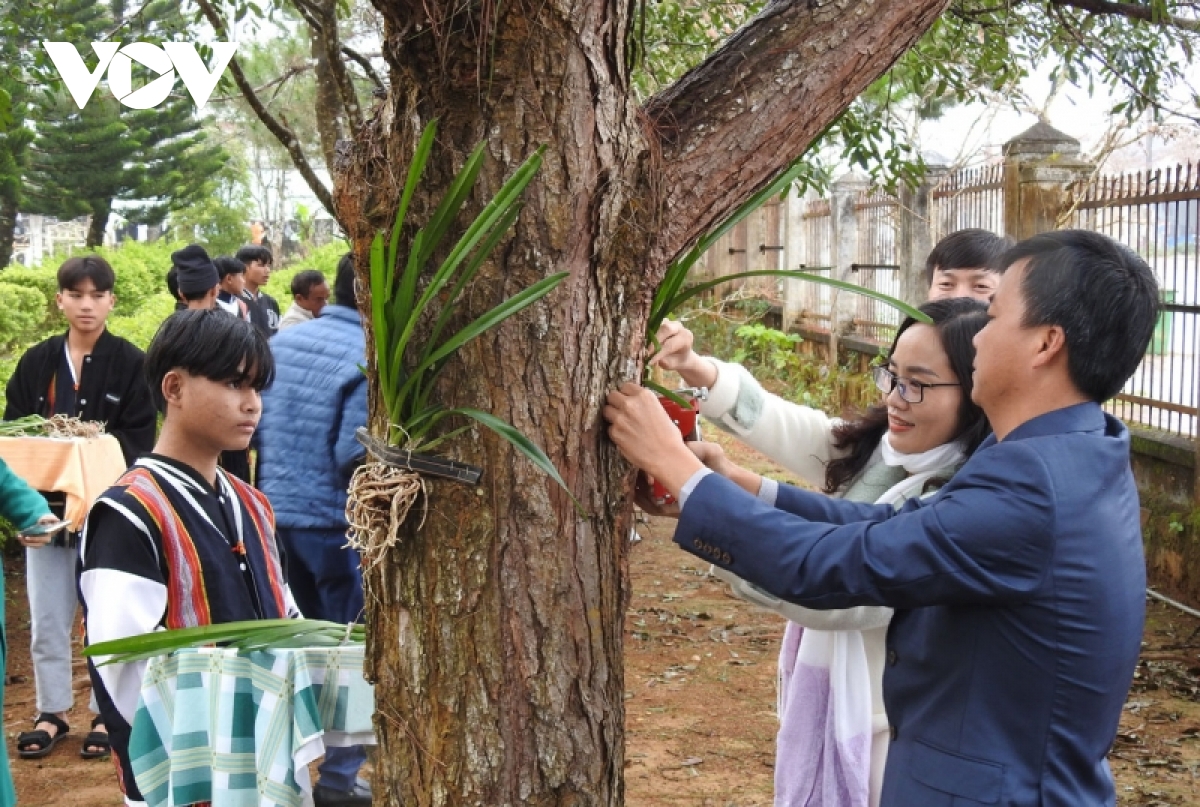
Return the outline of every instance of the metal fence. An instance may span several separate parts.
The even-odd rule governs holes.
[[[896,198],[880,190],[862,192],[854,206],[857,223],[857,261],[851,265],[852,280],[862,287],[888,294],[894,297],[900,297],[897,252],[900,204]],[[888,344],[901,320],[898,312],[893,308],[871,298],[857,297],[855,301],[854,331],[865,339]]]
[[[827,278],[832,270],[833,258],[832,229],[832,211],[829,199],[816,199],[805,202],[801,216],[804,250],[798,268]],[[832,292],[828,286],[807,283],[799,286],[801,319],[807,326],[821,330],[828,329],[831,320]]]
[[[972,169],[965,169],[948,173],[930,191],[930,223],[932,241],[936,242],[948,234],[967,228],[979,228],[998,233],[1004,232],[1004,186],[1003,165],[995,164]]]
[[[711,251],[704,276],[761,268],[800,268],[818,275],[842,277],[892,296],[923,299],[923,288],[914,288],[913,279],[928,252],[918,254],[911,228],[921,228],[929,246],[952,231],[974,227],[1001,233],[1006,231],[1006,165],[997,164],[945,173],[928,184],[927,203],[920,213],[881,191],[862,191],[862,184],[847,184],[839,197],[836,183],[833,198],[792,199],[785,205],[768,205],[733,231]],[[1200,163],[1122,176],[1094,176],[1068,185],[1048,216],[1058,227],[1076,227],[1104,233],[1136,250],[1153,267],[1163,292],[1164,309],[1149,350],[1137,372],[1110,407],[1122,419],[1184,437],[1196,438],[1200,392]],[[786,322],[802,331],[822,333],[830,329],[836,304],[838,333],[852,333],[857,339],[881,345],[889,343],[900,318],[893,309],[866,298],[837,299],[829,287],[801,282],[789,283],[785,293],[771,281],[744,284],[742,293],[777,300],[782,293]],[[901,247],[901,232],[909,232],[907,253]],[[908,295],[902,293],[907,271]]]
[[[1135,374],[1111,406],[1113,412],[1124,419],[1180,435],[1196,436],[1200,351],[1200,261],[1197,250],[1200,237],[1200,167],[1189,164],[1163,170],[1096,178],[1071,186],[1071,202],[1063,217],[1062,225],[1101,232],[1133,248],[1150,264],[1159,282],[1164,304],[1148,353]]]

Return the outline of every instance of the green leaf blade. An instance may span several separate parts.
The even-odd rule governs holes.
[[[581,504],[575,497],[552,462],[539,446],[510,424],[492,414],[469,408],[460,408],[449,411],[472,419],[504,438],[560,486],[567,494],[581,516],[587,516]]]
[[[388,284],[389,290],[394,282],[393,272],[398,259],[399,243],[403,223],[406,218],[409,205],[425,169],[435,140],[438,127],[438,119],[433,119],[428,123],[423,131],[408,172],[390,240],[390,249],[387,256],[389,268]]]
[[[309,632],[334,628],[345,630],[345,625],[319,620],[281,618],[277,619],[251,620],[169,630],[161,630],[114,640],[91,644],[83,650],[83,655],[88,657],[149,652],[153,655],[163,654],[182,647],[201,646],[210,644],[243,642],[257,635],[303,635]]]
[[[438,361],[448,356],[478,336],[536,302],[550,292],[570,274],[564,271],[550,276],[523,290],[487,312],[450,337],[427,356],[401,391],[400,396],[408,394],[417,379]]]
[[[519,197],[542,164],[540,148],[523,163],[479,214],[453,248],[424,291],[420,300],[416,305],[417,313],[423,310],[449,281],[462,261],[481,239],[502,222],[508,220],[507,215],[512,208],[519,205]],[[407,325],[400,341],[406,345],[410,338],[416,316]],[[431,339],[427,344],[431,350],[437,346]],[[453,306],[455,298],[446,301],[446,306]]]

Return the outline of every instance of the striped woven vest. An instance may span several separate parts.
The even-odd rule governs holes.
[[[228,478],[242,508],[242,553],[232,551],[228,539],[170,485],[164,485],[152,470],[136,464],[116,482],[146,510],[152,522],[145,525],[162,550],[167,568],[168,601],[165,624],[172,629],[257,618],[252,599],[246,589],[239,564],[249,564],[263,618],[286,617],[283,577],[275,537],[274,519],[268,502],[262,494],[233,477]]]

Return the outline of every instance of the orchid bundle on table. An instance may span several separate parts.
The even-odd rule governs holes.
[[[95,438],[104,434],[104,424],[96,421],[86,421],[75,417],[60,414],[47,418],[36,415],[31,415],[9,421],[0,420],[0,437],[41,437],[64,438]]]

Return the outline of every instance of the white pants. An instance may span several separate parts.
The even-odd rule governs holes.
[[[76,563],[78,555],[77,548],[44,546],[26,549],[27,589],[31,615],[31,655],[34,671],[36,694],[37,712],[57,713],[67,711],[73,706],[72,671],[72,629],[77,623]],[[99,712],[93,693],[89,701],[91,712]]]

